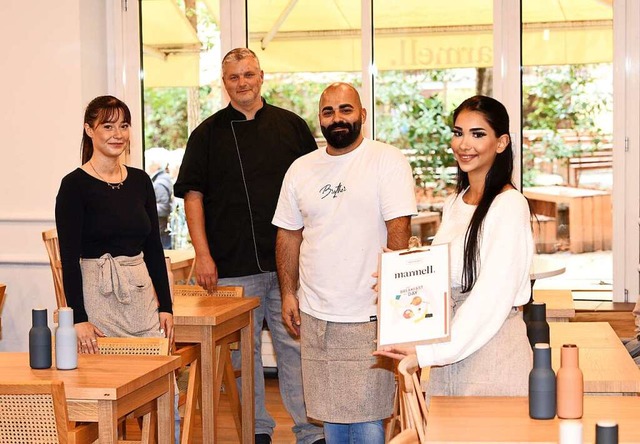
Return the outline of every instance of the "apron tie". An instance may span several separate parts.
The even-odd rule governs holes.
[[[120,303],[127,305],[131,304],[131,292],[128,284],[125,279],[123,283],[123,267],[139,265],[143,260],[142,254],[132,257],[121,256],[117,259],[107,253],[99,258],[98,263],[100,269],[98,287],[101,295],[108,298],[112,293]]]

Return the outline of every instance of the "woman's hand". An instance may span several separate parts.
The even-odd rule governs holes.
[[[75,328],[77,336],[78,353],[91,354],[95,354],[99,353],[99,350],[97,342],[97,337],[102,337],[106,336],[99,329],[89,322],[75,323]]]
[[[379,350],[373,352],[373,355],[380,356],[385,356],[397,360],[401,360],[408,355],[416,354],[416,347],[413,345],[396,345],[392,346],[387,346],[383,347]]]
[[[173,314],[165,312],[159,312],[160,330],[164,332],[164,336],[169,339],[169,343],[170,351],[174,349],[175,342],[174,341],[174,333]]]

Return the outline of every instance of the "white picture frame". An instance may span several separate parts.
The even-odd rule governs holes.
[[[398,344],[412,344],[417,345],[436,342],[444,342],[450,339],[451,308],[450,303],[451,288],[450,281],[450,256],[448,243],[434,246],[419,247],[405,250],[381,253],[379,263],[378,308],[378,348]]]

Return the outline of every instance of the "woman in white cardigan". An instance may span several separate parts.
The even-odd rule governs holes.
[[[471,396],[521,396],[527,394],[528,374],[532,366],[532,353],[519,307],[528,302],[531,294],[529,271],[534,250],[528,201],[512,184],[513,154],[509,133],[509,119],[505,107],[495,99],[484,96],[474,96],[464,101],[454,112],[452,148],[458,164],[456,193],[448,197],[444,205],[442,222],[433,244],[449,243],[451,256],[452,310],[451,339],[447,342],[421,346],[399,345],[386,347],[375,353],[398,359],[415,352],[421,367],[431,366],[428,395]]]

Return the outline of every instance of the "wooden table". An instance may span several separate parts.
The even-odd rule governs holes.
[[[579,348],[579,366],[582,371],[584,380],[584,392],[592,394],[613,394],[617,395],[630,394],[635,396],[640,393],[640,370],[624,347],[618,348]],[[552,366],[556,374],[560,366],[560,348],[552,348]]]
[[[552,352],[552,366],[556,373],[560,366],[560,350],[563,344],[571,343],[579,346],[579,364],[583,373],[585,393],[610,394],[640,394],[640,371],[621,342],[608,323],[590,322],[585,323],[575,322],[557,323],[549,323]],[[428,381],[421,380],[422,389],[426,390],[428,386]]]
[[[560,419],[544,420],[532,420],[528,414],[528,398],[522,397],[432,397],[427,425],[426,434],[428,443],[446,443],[463,442],[467,443],[490,442],[499,443],[503,442],[558,443]],[[640,427],[638,427],[638,412],[640,412],[640,397],[602,396],[584,396],[584,414],[581,420],[583,427],[583,442],[595,442],[595,423],[600,420],[613,419],[619,424],[619,443],[640,442]]]
[[[216,393],[220,393],[222,381],[222,369],[218,368],[219,347],[228,347],[229,342],[240,332],[240,346],[242,361],[242,442],[248,444],[254,441],[254,399],[253,376],[253,309],[259,306],[259,298],[222,298],[206,296],[177,296],[174,301],[173,314],[176,342],[201,343],[202,393],[202,408],[203,442],[212,444],[216,442],[218,409]],[[233,385],[226,390],[238,390]]]
[[[180,358],[175,356],[130,356],[108,355],[79,355],[78,368],[73,370],[57,370],[54,363],[50,369],[30,369],[28,353],[0,353],[0,373],[3,382],[29,382],[51,380],[63,380],[68,404],[69,420],[74,421],[97,422],[99,429],[99,442],[113,444],[118,443],[117,428],[118,420],[137,408],[157,398],[158,414],[158,439],[161,444],[174,443],[174,370],[180,366]]]
[[[624,348],[619,338],[611,327],[608,322],[570,322],[566,323],[550,323],[550,344],[552,348],[560,348],[564,344],[575,344],[580,348]]]
[[[195,252],[193,248],[188,249],[174,250],[164,250],[165,257],[171,258],[171,268],[174,278],[174,283],[184,282],[185,284],[188,277],[195,259]]]
[[[567,205],[569,212],[569,234],[570,252],[577,253],[604,250],[610,250],[612,245],[612,225],[611,192],[560,186],[545,186],[541,187],[525,187],[523,193],[530,201],[533,211],[537,214],[554,217],[558,220],[558,205]]]
[[[537,290],[533,289],[533,300],[537,302],[541,302],[545,303],[547,320],[551,322],[566,322],[575,317],[575,307],[571,290]]]

